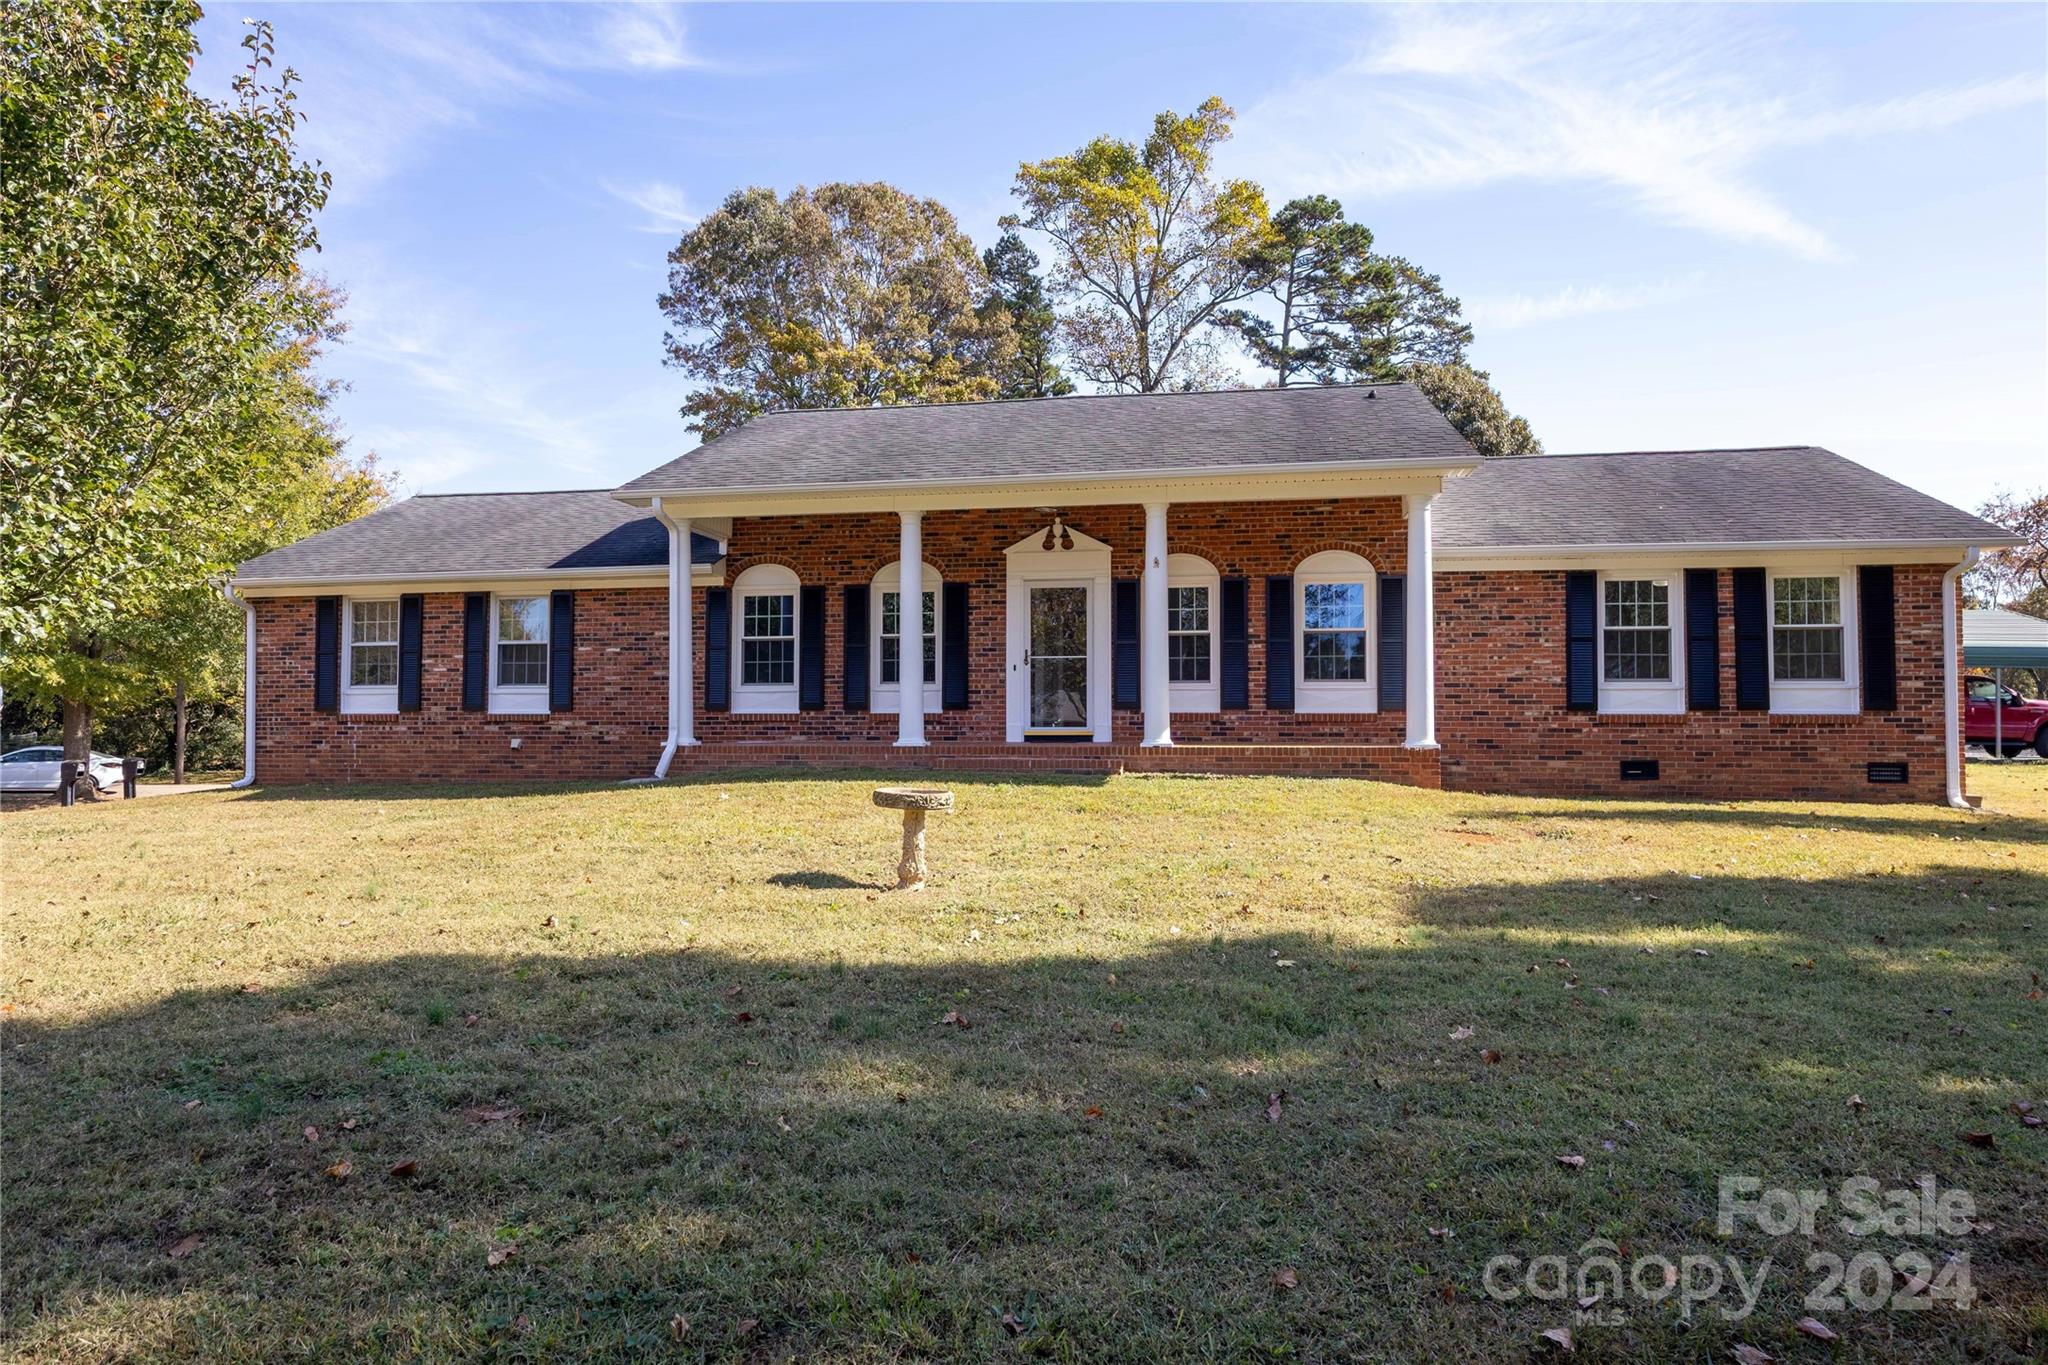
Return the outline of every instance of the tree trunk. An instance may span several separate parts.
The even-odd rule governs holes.
[[[187,693],[185,683],[181,680],[174,685],[174,701],[173,782],[182,785],[185,781],[187,750],[188,716]]]
[[[64,698],[62,704],[63,759],[83,763],[89,762],[92,733],[93,710],[88,704]]]

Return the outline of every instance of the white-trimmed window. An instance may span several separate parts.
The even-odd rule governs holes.
[[[1346,551],[1326,551],[1308,557],[1295,571],[1296,618],[1296,710],[1331,713],[1372,713],[1378,710],[1373,642],[1377,608],[1376,574],[1364,558]]]
[[[1167,660],[1171,711],[1186,713],[1214,712],[1220,710],[1220,578],[1214,565],[1201,555],[1170,554],[1167,559]]]
[[[399,603],[396,599],[348,600],[342,667],[341,710],[345,713],[384,713],[397,711]]]
[[[550,626],[550,598],[545,595],[506,595],[494,597],[491,617],[489,710],[502,713],[539,713],[548,710]]]
[[[924,712],[937,713],[943,709],[939,670],[942,623],[940,617],[942,582],[939,572],[928,563],[922,566],[922,599],[914,610],[907,610],[900,584],[900,561],[884,566],[871,581],[870,644],[874,670],[870,706],[877,713],[899,713],[906,672],[920,678]]]
[[[1838,571],[1786,571],[1770,574],[1771,710],[1789,713],[1848,713],[1860,709],[1853,575]]]
[[[1684,710],[1683,670],[1680,660],[1683,643],[1681,574],[1675,570],[1629,570],[1600,575],[1599,710],[1616,713],[1676,713]]]
[[[746,570],[735,580],[733,610],[733,711],[755,713],[795,713],[798,709],[798,659],[797,614],[799,580],[793,571],[781,565],[763,564]]]

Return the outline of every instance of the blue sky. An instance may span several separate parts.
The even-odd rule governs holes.
[[[1223,169],[1262,182],[1273,199],[1325,191],[1374,229],[1379,245],[1441,274],[1479,330],[1474,357],[1554,452],[1816,442],[1965,506],[2002,487],[2048,486],[2048,9],[2038,5],[1397,8],[1312,7],[287,5],[210,7],[195,84],[225,90],[246,16],[272,19],[282,60],[302,75],[303,143],[335,176],[316,267],[349,292],[351,332],[326,367],[349,385],[338,411],[357,449],[375,449],[409,492],[610,486],[692,445],[678,412],[685,381],[660,363],[666,250],[733,187],[880,178],[949,204],[980,246],[993,241],[1017,162],[1069,151],[1097,133],[1141,137],[1154,113],[1220,94],[1241,114]]]

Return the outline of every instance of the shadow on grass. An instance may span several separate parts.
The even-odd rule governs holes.
[[[954,772],[925,769],[837,769],[751,768],[681,774],[659,783],[615,780],[543,782],[515,781],[276,785],[260,786],[235,793],[234,799],[246,801],[393,801],[450,799],[558,797],[600,793],[633,794],[679,787],[711,787],[746,784],[872,780],[879,784],[960,786],[1099,787],[1112,779],[1107,774]]]
[[[1911,877],[1591,881],[1416,891],[1397,939],[1374,947],[1284,931],[1066,956],[1028,950],[1032,920],[949,919],[921,963],[693,952],[572,956],[542,937],[491,955],[420,955],[324,967],[260,992],[191,991],[68,1026],[7,1022],[5,1322],[17,1351],[55,1355],[122,1338],[146,1355],[266,1359],[282,1340],[309,1357],[655,1356],[991,1359],[1013,1350],[1081,1360],[1518,1357],[1569,1308],[1489,1301],[1480,1286],[1490,1255],[1568,1254],[1591,1238],[1801,1263],[1802,1240],[1710,1236],[1721,1174],[1830,1188],[1852,1172],[1909,1185],[1923,1170],[1969,1190],[1993,1232],[1970,1241],[1980,1311],[1833,1321],[1864,1359],[2018,1358],[2044,1345],[2025,1308],[2048,1291],[2038,1195],[2048,1144],[2000,1111],[2042,1080],[2043,1006],[2024,997],[2048,877],[1953,868]],[[1630,1304],[1628,1323],[1579,1334],[1617,1359],[1723,1358],[1733,1340],[1762,1341],[1788,1359],[1805,1279],[1783,1276],[1747,1326]],[[1993,1127],[1995,1152],[1962,1146],[1957,1133]]]
[[[890,884],[858,880],[839,873],[822,871],[780,872],[766,879],[768,884],[795,889],[818,890],[830,889],[888,891],[893,889]]]

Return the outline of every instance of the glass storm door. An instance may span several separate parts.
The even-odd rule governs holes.
[[[1089,663],[1088,657],[1089,589],[1082,585],[1034,586],[1029,589],[1029,732],[1042,734],[1088,732],[1090,728],[1087,710]]]

